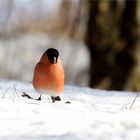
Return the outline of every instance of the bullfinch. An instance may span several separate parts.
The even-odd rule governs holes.
[[[36,65],[34,69],[33,79],[32,83],[35,90],[39,93],[40,93],[40,99],[42,94],[43,93],[51,95],[51,98],[53,102],[57,101],[61,101],[61,98],[58,96],[63,92],[64,86],[64,70],[62,65],[61,62],[58,50],[53,48],[49,48],[49,49],[45,51],[41,57],[39,62]]]

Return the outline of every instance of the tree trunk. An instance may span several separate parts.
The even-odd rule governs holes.
[[[108,89],[122,90],[124,87],[130,75],[135,64],[134,53],[134,51],[136,47],[137,36],[136,11],[136,0],[130,1],[132,0],[126,0],[124,4],[124,8],[117,16],[118,10],[118,2],[117,0],[111,1],[104,3],[102,2],[104,1],[94,1],[90,0],[88,1],[89,5],[89,17],[87,27],[86,40],[86,44],[88,45],[90,52],[91,63],[90,66],[90,87],[97,87],[101,88]],[[104,5],[105,8],[100,8]]]

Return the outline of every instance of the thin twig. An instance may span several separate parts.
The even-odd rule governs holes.
[[[4,98],[7,92],[10,88],[10,85],[5,91],[2,97],[2,100]]]
[[[121,108],[122,111],[124,108],[127,110],[127,105],[131,104],[128,102],[124,104]]]
[[[32,97],[24,92],[23,91],[22,97],[27,97],[29,99],[34,99]]]
[[[3,97],[4,94],[2,88],[0,86],[0,90],[2,94]]]
[[[133,101],[129,109],[130,110],[131,110],[138,96],[139,96],[140,92],[138,92]]]
[[[23,92],[22,97],[27,97],[28,99],[39,100],[40,102],[42,94],[40,94],[39,98],[35,99],[33,98],[29,95],[27,93]]]
[[[13,87],[17,97],[19,98],[16,87],[15,86],[14,84]]]

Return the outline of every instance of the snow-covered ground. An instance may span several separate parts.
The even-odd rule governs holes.
[[[43,95],[42,101],[38,101],[24,98],[20,95],[25,92],[37,99],[38,95],[33,89],[31,83],[27,83],[16,81],[5,81],[1,80],[0,83],[0,140],[28,140],[32,139],[41,140],[139,140],[140,138],[140,100],[139,96],[136,100],[130,111],[130,107],[133,101],[136,96],[136,94],[130,92],[126,92],[108,91],[86,88],[77,87],[69,86],[65,86],[64,92],[61,96],[62,101],[60,102],[52,103],[49,96]],[[65,101],[70,101],[72,104],[66,104]]]

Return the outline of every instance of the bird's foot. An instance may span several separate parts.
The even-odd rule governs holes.
[[[41,101],[42,94],[41,93],[38,99],[35,100]]]
[[[61,101],[61,98],[59,96],[53,97],[55,96],[51,96],[52,102],[59,101]]]

